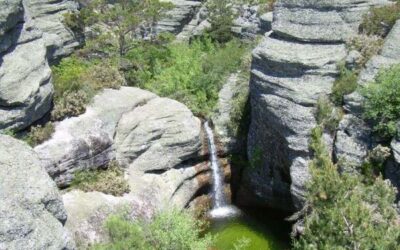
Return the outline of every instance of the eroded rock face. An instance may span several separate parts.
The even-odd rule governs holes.
[[[162,20],[158,22],[157,27],[157,32],[169,32],[175,34],[177,34],[181,32],[187,24],[189,24],[196,15],[202,4],[201,0],[196,1],[178,0],[162,0],[165,2],[170,2],[175,6],[171,10],[167,12],[166,16]]]
[[[47,249],[74,249],[74,245],[63,225],[68,218],[56,186],[46,172],[34,151],[29,146],[22,142],[5,135],[0,135],[0,233],[0,249],[18,250]]]
[[[252,76],[250,87],[252,117],[248,140],[248,154],[251,162],[257,163],[252,169],[247,169],[244,173],[239,198],[243,203],[248,204],[269,206],[289,210],[302,207],[305,184],[309,177],[308,166],[310,158],[309,141],[311,130],[316,126],[315,113],[315,105],[320,96],[330,94],[333,83],[338,73],[337,63],[345,59],[347,54],[344,42],[349,38],[357,34],[362,15],[368,11],[371,6],[387,3],[384,1],[365,1],[361,2],[352,0],[340,1],[314,1],[304,0],[297,1],[281,0],[276,3],[274,13],[273,30],[253,52]]]
[[[61,187],[68,186],[74,176],[74,172],[79,170],[100,167],[115,159],[125,171],[125,176],[130,187],[130,192],[122,197],[115,197],[96,192],[86,193],[74,191],[64,195],[64,201],[70,219],[67,225],[79,246],[105,240],[103,224],[108,215],[126,207],[136,216],[150,216],[156,210],[173,206],[179,209],[189,206],[190,202],[200,195],[210,186],[210,168],[206,154],[201,122],[185,105],[171,99],[161,98],[150,92],[136,88],[124,87],[118,90],[107,89],[95,97],[93,102],[81,116],[67,119],[56,124],[55,132],[52,138],[35,148],[46,169]]]
[[[107,89],[95,97],[92,103],[84,114],[80,116],[67,119],[55,125],[55,132],[51,139],[35,148],[36,151],[51,177],[55,180],[58,186],[63,187],[69,185],[73,178],[73,173],[78,170],[91,169],[95,169],[106,164],[115,157],[113,146],[116,126],[123,113],[127,112],[143,104],[156,97],[156,95],[146,91],[135,88],[122,87],[120,90],[115,90]]]
[[[358,91],[344,97],[345,103],[344,108],[347,112],[340,124],[339,131],[338,130],[335,146],[335,154],[338,159],[342,158],[354,164],[359,165],[364,161],[368,153],[377,144],[373,139],[371,132],[371,128],[362,118],[362,108],[363,98]],[[361,87],[373,81],[380,71],[386,69],[395,64],[400,63],[400,47],[398,42],[400,38],[400,21],[398,21],[385,40],[383,47],[380,53],[369,60],[359,76],[358,83]]]
[[[201,123],[199,119],[193,116],[192,112],[184,105],[176,101],[165,98],[157,98],[150,101],[144,105],[124,114],[118,124],[115,141],[117,152],[117,159],[121,165],[137,170],[145,172],[163,171],[168,170],[188,160],[198,157],[197,154],[201,149],[202,144],[200,139],[201,131]]]
[[[78,4],[77,1],[69,0],[56,1],[52,0],[23,0],[26,11],[30,13],[30,18],[34,19],[36,27],[43,32],[43,38],[48,51],[48,58],[51,60],[59,58],[59,57],[68,55],[72,53],[76,47],[80,45],[73,33],[63,23],[63,14],[70,12],[76,12],[78,8]]]
[[[71,53],[78,44],[73,35],[62,23],[62,14],[68,11],[76,11],[78,5],[73,1],[66,1],[56,2],[48,0],[25,0],[23,1],[1,1],[0,6],[0,118],[0,130],[8,129],[21,130],[41,118],[50,110],[53,91],[50,68],[47,61]]]

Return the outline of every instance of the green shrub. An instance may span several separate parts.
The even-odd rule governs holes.
[[[122,215],[115,215],[110,217],[106,222],[106,228],[110,237],[110,243],[93,247],[96,250],[104,249],[111,250],[123,250],[128,249],[147,250],[151,249],[164,250],[194,250],[209,249],[213,242],[213,238],[208,234],[202,236],[200,229],[202,227],[200,222],[195,219],[187,212],[181,212],[177,210],[158,212],[151,221],[138,220],[136,221],[130,221]]]
[[[372,121],[374,125],[373,130],[380,136],[386,139],[390,139],[398,133],[396,124],[400,117],[400,65],[397,65],[381,72],[377,77],[375,82],[368,85],[362,92],[363,96],[365,97],[364,108],[364,117],[367,119]]]
[[[6,130],[2,130],[1,129],[0,134],[7,135],[12,137],[16,137],[16,131],[13,129],[4,129]]]
[[[209,36],[215,41],[217,41],[221,43],[225,43],[233,39],[233,35],[231,29],[233,25],[233,21],[236,16],[233,10],[232,2],[229,0],[212,0],[207,2],[207,9],[209,10],[208,19],[211,25],[211,27],[206,31]]]
[[[57,66],[52,67],[53,72],[55,93],[54,100],[54,108],[52,112],[52,120],[56,121],[61,120],[66,117],[77,116],[85,112],[87,104],[88,104],[93,96],[99,91],[105,88],[119,88],[120,86],[125,84],[125,81],[112,61],[108,60],[102,61],[89,61],[76,56],[63,59]]]
[[[73,12],[68,12],[64,14],[63,13],[64,20],[63,18],[63,23],[74,32],[83,32],[85,24],[84,25],[84,21],[82,18],[81,13],[84,13],[82,12],[77,12],[79,13]]]
[[[129,185],[125,179],[123,171],[114,160],[106,166],[106,169],[93,170],[89,170],[79,171],[75,172],[73,181],[70,188],[74,188],[79,189],[86,192],[96,191],[117,196],[121,196],[126,193],[130,191]]]
[[[339,77],[337,79],[334,83],[332,90],[331,99],[333,103],[341,107],[343,103],[343,99],[344,95],[350,94],[356,90],[357,86],[358,75],[357,72],[348,70],[344,65],[339,65],[340,73]]]
[[[64,95],[64,93],[70,92],[74,92],[84,88],[84,84],[81,80],[82,76],[88,72],[91,65],[86,61],[82,59],[74,56],[67,58],[63,59],[58,65],[52,67],[54,81],[55,95],[55,99]]]
[[[318,99],[317,105],[316,116],[317,125],[318,124],[324,127],[323,128],[332,133],[336,130],[342,117],[342,113],[340,109],[335,107],[334,106],[327,97],[323,96]]]
[[[153,71],[145,74],[146,81],[141,80],[137,81],[142,83],[141,87],[147,89],[160,95],[175,99],[187,105],[195,114],[208,115],[214,108],[218,99],[218,93],[228,75],[238,70],[244,53],[248,50],[246,46],[235,40],[222,45],[213,44],[209,38],[202,41],[198,40],[189,45],[182,43],[175,43],[170,45],[166,54],[170,57],[164,60],[164,54],[154,62],[155,67],[152,67]]]
[[[25,138],[24,139],[29,145],[33,147],[42,143],[47,140],[51,137],[55,130],[54,125],[52,122],[47,122],[44,126],[40,125],[31,127],[29,132]]]
[[[358,65],[358,70],[365,66],[365,65],[373,56],[378,54],[380,50],[383,45],[384,40],[381,37],[373,35],[367,36],[369,35],[362,34],[354,37],[347,42],[347,47],[348,45],[349,50],[355,50],[359,52],[360,52],[361,56],[357,62],[356,63],[357,67]]]
[[[395,201],[395,189],[379,177],[370,185],[364,184],[357,175],[339,174],[328,153],[322,140],[322,128],[318,127],[313,130],[312,135],[311,147],[314,151],[314,158],[310,165],[310,169],[312,178],[307,186],[307,203],[312,211],[304,217],[304,231],[299,239],[294,239],[294,249],[400,249],[400,231],[399,218],[396,210],[393,205]]]
[[[376,7],[371,9],[369,13],[364,16],[362,24],[360,26],[360,31],[368,35],[375,35],[385,37],[389,32],[398,19],[400,19],[400,3],[398,0],[397,3],[393,5],[389,5],[381,7]]]
[[[89,101],[89,98],[83,90],[79,90],[75,92],[68,92],[64,93],[64,96],[57,97],[54,101],[54,106],[51,112],[51,121],[58,121],[62,120],[67,117],[71,117],[78,116],[86,111],[86,107]]]

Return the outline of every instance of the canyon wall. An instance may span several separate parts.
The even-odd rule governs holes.
[[[251,72],[250,93],[252,112],[250,130],[248,136],[248,155],[253,167],[245,169],[239,194],[239,202],[249,205],[268,206],[288,210],[300,209],[304,200],[305,184],[309,178],[308,165],[311,155],[309,144],[311,129],[317,125],[315,118],[316,104],[319,98],[330,94],[332,86],[339,73],[337,64],[345,60],[347,53],[345,42],[358,33],[358,28],[363,16],[371,7],[388,4],[388,1],[375,0],[365,1],[346,0],[334,1],[278,0],[275,6],[272,32],[268,33],[261,44],[253,52],[253,60]],[[335,138],[331,135],[325,135],[325,140],[331,144]]]

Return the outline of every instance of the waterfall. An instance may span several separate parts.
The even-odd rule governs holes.
[[[213,132],[211,128],[210,127],[208,122],[205,122],[204,125],[208,140],[208,145],[210,157],[211,166],[213,179],[213,196],[214,208],[218,208],[223,206],[226,205],[226,200],[224,192],[224,183],[223,185],[224,179],[223,173],[221,170],[218,159],[216,147],[215,145]]]
[[[213,208],[210,212],[211,217],[215,218],[219,218],[230,217],[238,214],[239,210],[233,206],[227,204],[227,203],[224,191],[224,175],[219,163],[216,146],[214,141],[214,137],[213,132],[209,125],[208,121],[204,123],[204,128],[207,136],[208,142],[208,146],[210,157],[213,181],[213,188],[212,192],[213,202]]]

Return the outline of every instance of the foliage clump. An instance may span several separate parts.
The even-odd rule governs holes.
[[[314,152],[314,158],[310,165],[312,179],[307,186],[307,203],[311,210],[304,218],[304,231],[300,238],[294,240],[294,249],[400,249],[400,227],[398,214],[393,205],[395,201],[395,189],[378,176],[372,184],[362,182],[361,176],[344,173],[340,174],[337,170],[336,165],[332,162],[322,139],[322,128],[318,126],[312,132],[312,140],[310,145]]]
[[[364,117],[368,120],[372,121],[374,125],[373,130],[380,136],[385,139],[389,139],[398,134],[397,123],[400,119],[400,65],[396,65],[379,73],[374,83],[369,84],[362,92],[363,96],[365,97],[364,108]]]
[[[233,6],[232,1],[228,0],[212,0],[207,2],[207,8],[209,12],[208,16],[208,20],[212,26],[207,30],[208,35],[215,41],[217,41],[221,43],[225,43],[229,41],[233,38],[233,34],[231,30],[232,26],[233,26],[233,22],[237,15],[233,10]]]
[[[202,223],[194,218],[189,212],[174,210],[158,212],[150,221],[140,220],[132,221],[128,219],[123,215],[114,215],[108,218],[105,225],[109,235],[110,242],[106,244],[94,246],[92,250],[120,250],[129,249],[146,250],[150,249],[171,250],[193,250],[208,249],[212,246],[213,240],[212,236],[208,234],[202,236],[201,227]]]
[[[378,54],[381,49],[383,45],[384,40],[380,37],[375,35],[371,35],[361,34],[354,37],[347,42],[347,47],[348,45],[349,50],[355,50],[359,52],[361,56],[360,57],[356,62],[357,68],[356,70],[358,70],[365,66],[365,65],[373,56]]]
[[[96,191],[117,196],[121,196],[126,193],[130,192],[130,188],[128,183],[124,177],[124,171],[120,167],[116,161],[111,161],[104,169],[94,170],[87,170],[79,171],[75,172],[73,180],[71,184],[71,188],[79,189],[86,192]]]
[[[388,34],[398,19],[400,19],[400,1],[396,1],[395,4],[388,5],[380,7],[371,8],[370,12],[363,17],[363,21],[360,26],[360,31],[368,35],[374,35],[384,37]]]
[[[195,114],[206,115],[214,109],[218,99],[218,92],[228,75],[236,71],[241,64],[241,60],[243,56],[248,49],[246,45],[242,44],[238,40],[233,40],[223,45],[215,44],[209,39],[195,40],[191,45],[180,43],[168,45],[168,50],[169,58],[164,60],[164,51],[161,55],[161,60],[154,62],[155,68],[145,75],[147,81],[138,81],[142,83],[139,87],[145,88],[162,96],[170,97],[183,103],[189,107]]]
[[[50,122],[43,125],[39,125],[31,127],[29,132],[25,138],[24,139],[29,145],[33,147],[40,144],[49,139],[54,132],[54,124]]]
[[[356,90],[357,86],[357,83],[358,75],[356,71],[352,71],[348,69],[343,65],[339,65],[340,74],[339,76],[334,83],[332,90],[331,98],[332,102],[340,107],[343,103],[343,96],[351,93]]]
[[[321,96],[318,100],[317,102],[316,119],[317,123],[324,127],[326,130],[332,133],[336,130],[342,117],[342,113],[339,108],[334,107],[333,103],[325,96]]]
[[[119,88],[120,86],[125,84],[125,81],[114,64],[110,61],[106,61],[102,62],[98,61],[91,61],[85,60],[76,56],[71,56],[73,57],[63,59],[58,65],[52,68],[53,72],[55,93],[54,100],[54,108],[51,114],[53,121],[61,120],[66,117],[77,116],[85,112],[87,105],[95,94],[103,88]]]

